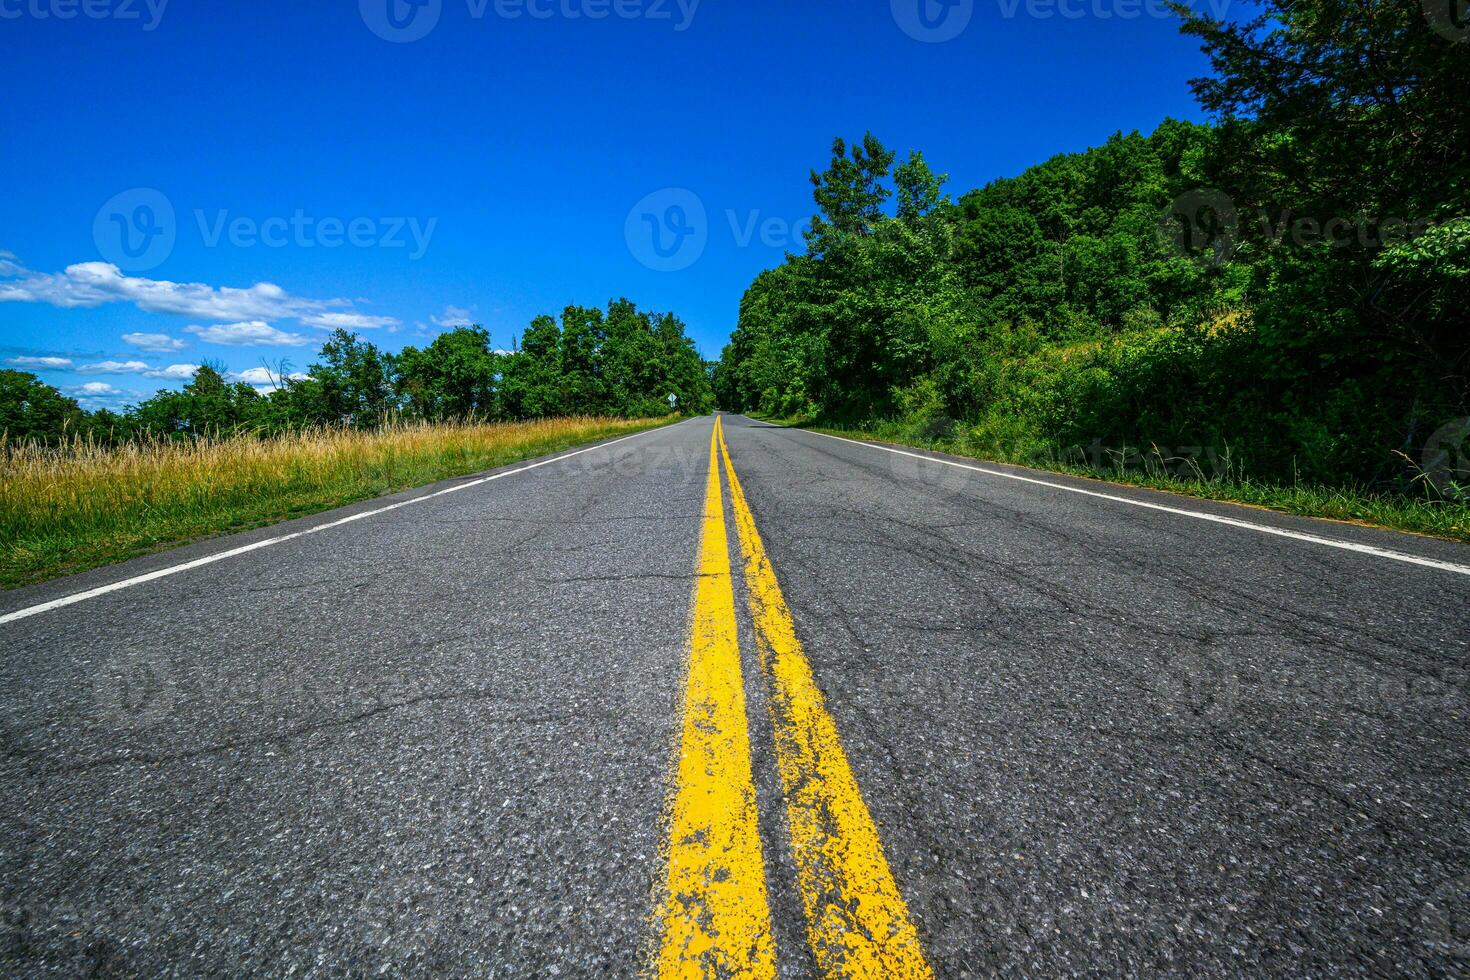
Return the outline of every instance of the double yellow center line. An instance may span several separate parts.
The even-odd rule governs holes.
[[[932,978],[914,925],[885,858],[879,836],[811,670],[737,476],[717,418],[712,432],[677,780],[670,811],[667,876],[657,915],[659,935],[657,972],[660,977],[740,976],[775,977],[776,957],[757,814],[720,469],[723,461],[744,562],[744,577],[769,704],[793,857],[806,920],[806,935],[820,974],[835,977]]]

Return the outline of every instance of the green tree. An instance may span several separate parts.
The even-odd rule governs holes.
[[[342,329],[336,329],[320,351],[321,363],[313,364],[308,372],[311,383],[301,387],[298,397],[313,421],[369,428],[378,424],[380,418],[397,407],[394,392],[392,358],[373,345]]]
[[[911,225],[918,222],[942,206],[948,206],[950,202],[942,189],[948,178],[947,174],[934,175],[919,151],[911,151],[908,159],[893,170],[898,202],[897,218]]]
[[[869,131],[860,143],[849,147],[841,137],[835,139],[832,148],[832,162],[822,174],[812,170],[810,177],[819,211],[806,235],[811,255],[821,255],[848,239],[868,234],[883,217],[882,206],[892,193],[883,183],[895,157]]]
[[[600,414],[608,409],[600,361],[605,333],[603,315],[599,309],[568,305],[562,315],[561,350],[561,397],[558,414]]]
[[[33,373],[5,369],[0,371],[0,430],[11,444],[32,441],[53,443],[81,432],[86,426],[87,416],[75,400],[65,396],[56,388],[43,382]]]
[[[534,318],[522,336],[517,350],[504,361],[501,390],[503,411],[511,418],[547,417],[558,414],[561,404],[561,332],[554,317],[543,315]]]
[[[477,417],[492,418],[497,414],[497,383],[501,369],[500,358],[493,349],[489,332],[477,325],[455,329],[440,335],[424,350],[406,346],[396,358],[398,392],[407,402],[409,408],[421,418],[436,420]]]

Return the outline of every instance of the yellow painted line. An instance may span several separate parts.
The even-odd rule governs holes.
[[[661,933],[657,965],[658,977],[775,977],[775,953],[759,833],[727,536],[718,463],[717,430],[712,432],[692,629],[691,652],[683,716],[681,751],[670,817],[667,879],[657,918]]]
[[[807,919],[808,937],[821,974],[833,977],[933,978],[914,924],[883,853],[881,841],[796,633],[795,627],[730,458],[721,427],[716,430],[727,476],[744,559],[744,573],[763,666],[773,690],[770,708],[800,890]]]

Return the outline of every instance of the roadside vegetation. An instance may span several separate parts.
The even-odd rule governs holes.
[[[1211,124],[1164,121],[1151,134],[1121,133],[1087,152],[1065,154],[951,200],[943,176],[917,151],[901,157],[870,134],[854,145],[838,139],[826,169],[811,173],[817,210],[804,253],[758,275],[743,297],[738,324],[713,379],[720,405],[994,459],[1038,463],[1295,510],[1462,537],[1470,487],[1470,145],[1470,119],[1459,97],[1470,85],[1466,40],[1413,3],[1345,7],[1322,0],[1265,0],[1257,21],[1221,22],[1177,6],[1184,32],[1200,40],[1214,73],[1192,84]]]
[[[617,300],[603,309],[568,306],[558,319],[540,315],[503,350],[481,326],[462,326],[442,332],[424,347],[390,353],[351,333],[336,330],[304,372],[283,363],[233,375],[221,365],[200,364],[182,390],[166,389],[121,411],[89,410],[27,371],[0,371],[0,588],[13,588],[225,532],[254,527],[647,428],[672,415],[703,413],[714,404],[706,366],[677,316],[639,311],[630,301]]]
[[[255,527],[569,448],[576,445],[661,425],[662,419],[619,419],[580,417],[509,423],[390,421],[373,428],[327,427],[299,429],[263,439],[249,433],[217,438],[131,440],[115,447],[81,437],[60,445],[0,446],[0,588],[14,588],[218,534]]]

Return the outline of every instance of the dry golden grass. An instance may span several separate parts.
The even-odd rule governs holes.
[[[223,532],[265,524],[650,427],[657,421],[574,418],[514,423],[394,423],[376,431],[314,429],[266,439],[248,435],[190,442],[152,441],[112,448],[80,440],[60,448],[0,445],[0,587],[11,588]]]

